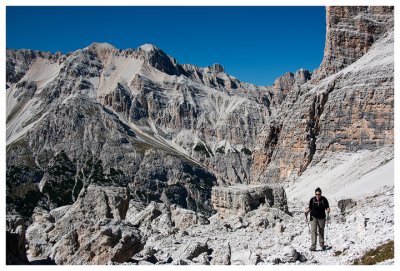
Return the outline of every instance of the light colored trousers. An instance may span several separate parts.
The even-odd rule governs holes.
[[[326,219],[320,219],[313,217],[313,220],[309,223],[311,223],[311,246],[312,248],[316,248],[317,234],[317,227],[318,229],[319,243],[322,248],[324,245],[324,233],[325,223]]]

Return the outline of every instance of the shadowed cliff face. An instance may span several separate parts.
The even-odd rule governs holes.
[[[284,74],[270,87],[261,87],[242,82],[226,73],[219,63],[202,69],[188,64],[182,65],[161,50],[151,45],[144,45],[136,49],[119,50],[108,44],[95,43],[83,49],[64,55],[25,50],[7,50],[7,211],[29,217],[36,205],[50,209],[75,202],[81,190],[92,184],[107,186],[128,187],[131,198],[146,203],[156,200],[168,205],[175,204],[208,215],[213,213],[211,202],[211,187],[220,184],[242,184],[279,182],[298,175],[323,156],[333,151],[371,149],[393,144],[393,7],[327,7],[327,36],[324,59],[319,69],[312,74],[305,70]]]

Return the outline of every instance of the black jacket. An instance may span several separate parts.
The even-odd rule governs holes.
[[[325,211],[329,206],[328,200],[325,197],[321,196],[319,201],[314,197],[311,198],[309,204],[309,208],[311,211],[311,216],[317,218],[322,219],[326,218]]]

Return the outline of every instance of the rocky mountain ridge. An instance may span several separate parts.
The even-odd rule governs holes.
[[[206,180],[209,191],[200,193],[210,195],[211,188],[218,180],[222,183],[248,182],[252,148],[261,127],[271,113],[266,105],[271,98],[268,88],[245,84],[224,73],[220,64],[202,69],[189,65],[180,65],[159,49],[149,45],[140,47],[136,50],[118,50],[110,45],[95,43],[86,48],[67,55],[55,55],[29,51],[8,51],[8,67],[21,77],[20,82],[14,83],[15,77],[9,77],[8,114],[8,125],[7,134],[10,172],[15,178],[14,165],[26,166],[27,161],[35,161],[22,170],[30,173],[36,182],[41,182],[40,188],[46,190],[46,184],[54,188],[61,183],[55,179],[76,179],[62,189],[71,192],[75,186],[81,187],[85,182],[85,170],[105,168],[105,176],[92,176],[92,178],[109,179],[116,185],[126,185],[130,179],[135,179],[133,186],[148,187],[143,193],[133,188],[140,198],[148,200],[161,198],[162,189],[154,195],[150,186],[171,182],[166,186],[175,186],[181,172],[186,172],[191,180],[198,174],[202,181]],[[63,167],[68,167],[69,176],[47,176],[61,152]],[[186,199],[187,191],[182,194],[180,205],[187,207]],[[160,156],[164,169],[154,169]],[[29,152],[19,157],[13,153],[19,153],[22,149]],[[17,61],[27,54],[26,63]],[[148,185],[147,178],[154,179],[154,184]],[[49,204],[55,204],[48,192]],[[140,167],[141,162],[152,168]],[[28,143],[30,148],[20,147]],[[181,163],[181,169],[173,169]],[[117,181],[110,176],[115,173]],[[168,161],[163,161],[166,154]]]

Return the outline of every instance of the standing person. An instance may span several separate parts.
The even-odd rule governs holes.
[[[330,220],[329,219],[330,207],[327,199],[321,195],[322,193],[319,187],[315,189],[315,197],[312,197],[309,202],[309,207],[305,211],[306,217],[310,211],[311,213],[310,217],[311,225],[311,244],[310,251],[316,251],[317,232],[317,228],[319,235],[319,244],[322,250],[326,249],[324,242],[324,231],[326,219]],[[325,213],[326,210],[327,216]]]

